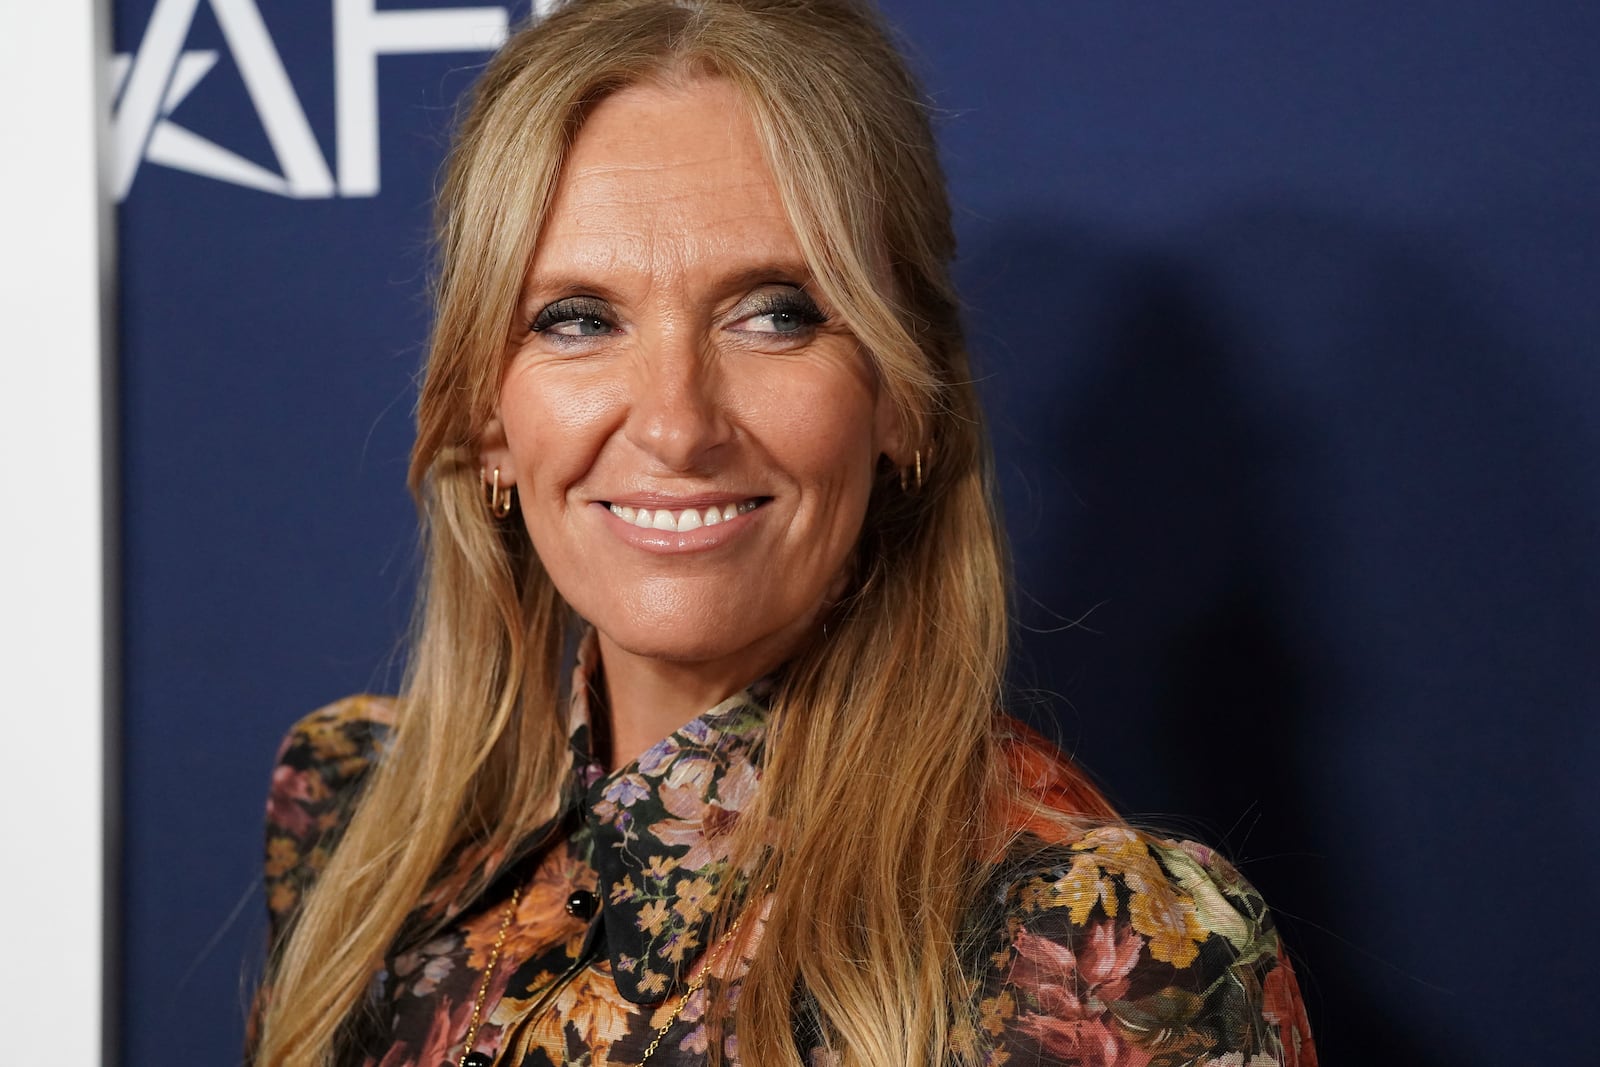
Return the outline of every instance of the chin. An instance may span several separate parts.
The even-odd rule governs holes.
[[[602,637],[622,651],[636,657],[678,664],[712,663],[738,657],[741,653],[750,652],[765,644],[764,635],[728,625],[727,620],[720,620],[718,625],[707,627],[703,618],[685,618],[679,614],[656,618],[636,617],[615,625],[610,625],[612,620],[590,620]]]
[[[619,582],[601,590],[591,586],[574,590],[579,596],[567,598],[574,611],[597,630],[606,644],[629,656],[688,666],[699,664],[713,666],[718,675],[748,675],[740,680],[751,681],[772,668],[793,651],[815,616],[820,596],[761,597],[748,581],[675,581]]]

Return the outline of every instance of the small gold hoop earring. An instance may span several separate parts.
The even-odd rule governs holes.
[[[504,519],[511,512],[514,490],[514,486],[509,486],[502,492],[500,485],[500,468],[496,467],[493,472],[489,503],[491,514],[498,519]]]
[[[915,491],[920,492],[923,485],[923,476],[922,459],[920,450],[916,450],[914,454],[914,481]],[[910,492],[912,479],[908,477],[908,468],[900,468],[899,474],[900,478],[900,485],[903,492]]]

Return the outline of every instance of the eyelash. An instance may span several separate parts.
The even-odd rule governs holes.
[[[780,290],[764,292],[757,295],[749,314],[742,317],[746,319],[766,316],[789,315],[798,320],[801,329],[793,332],[799,333],[827,323],[828,318],[803,290],[796,288],[785,288]]]
[[[538,334],[545,333],[556,327],[575,320],[591,320],[609,327],[614,325],[608,316],[608,309],[602,301],[587,297],[570,297],[555,302],[542,309],[529,325],[530,332]]]
[[[788,315],[797,320],[800,328],[785,335],[791,336],[808,331],[826,323],[828,318],[803,290],[794,285],[755,294],[740,320],[769,316]],[[561,325],[579,320],[588,320],[602,325],[609,329],[614,328],[607,305],[603,301],[590,297],[569,297],[551,303],[539,311],[527,328],[532,334],[546,334]],[[581,334],[571,340],[581,339]]]

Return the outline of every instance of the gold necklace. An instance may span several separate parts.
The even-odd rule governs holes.
[[[480,1027],[488,989],[499,959],[510,924],[514,917],[520,897],[520,886],[513,890],[512,897],[503,914],[498,933],[478,989],[462,1053],[456,1067],[467,1067],[467,1061],[472,1056],[474,1043]],[[731,925],[706,955],[705,962],[691,981],[665,1023],[659,1027],[639,1062],[638,1067],[644,1067],[658,1049],[667,1034],[678,1021],[689,1000],[703,988],[711,969],[712,953],[720,952],[735,936],[749,907],[740,911]],[[771,882],[763,889],[763,896],[770,892]]]
[[[712,953],[720,952],[735,936],[745,914],[749,911],[748,907],[740,911],[732,924],[706,955],[705,961],[670,1014],[665,1024],[660,1027],[639,1061],[638,1067],[643,1067],[656,1051],[667,1034],[676,1023],[691,997],[702,989],[712,968]]]
[[[474,1043],[481,1024],[488,989],[505,941],[509,927],[515,915],[520,899],[520,886],[516,886],[502,917],[498,932],[477,993],[461,1058],[457,1067],[467,1067],[467,1060],[472,1055]]]

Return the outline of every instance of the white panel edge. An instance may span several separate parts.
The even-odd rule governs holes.
[[[0,349],[6,377],[0,392],[0,451],[5,457],[0,577],[0,666],[7,681],[6,740],[0,747],[0,836],[9,860],[0,887],[0,908],[10,918],[6,956],[15,964],[0,973],[0,1029],[14,1050],[30,1046],[53,1064],[84,1067],[102,1063],[106,1015],[100,1000],[105,978],[106,902],[105,597],[105,466],[101,365],[109,322],[109,207],[99,180],[98,152],[105,114],[99,104],[109,5],[95,0],[24,0],[0,6],[0,90],[11,103],[0,155],[0,203],[6,208],[8,234],[0,253]]]

